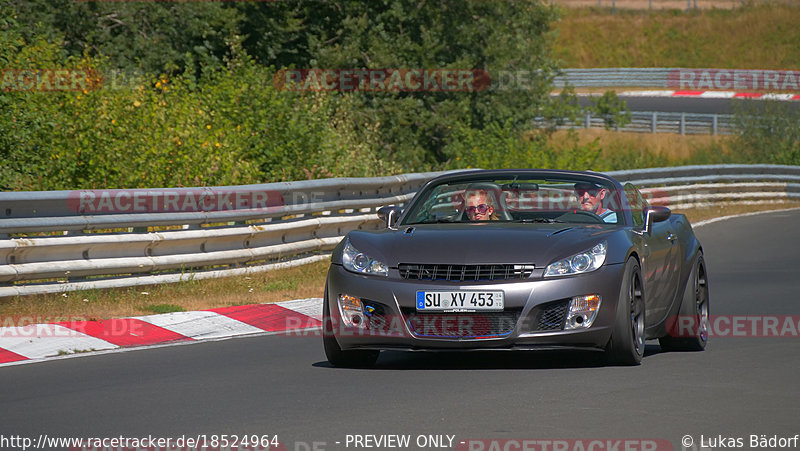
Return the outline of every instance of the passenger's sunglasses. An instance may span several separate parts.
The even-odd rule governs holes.
[[[479,204],[481,205],[474,206],[470,206],[466,208],[466,212],[469,214],[473,215],[477,212],[479,214],[485,214],[487,213],[490,206],[486,204]]]
[[[595,189],[585,190],[587,189],[580,189],[576,190],[578,197],[582,197],[587,193],[592,197],[596,197],[599,192],[599,190]]]

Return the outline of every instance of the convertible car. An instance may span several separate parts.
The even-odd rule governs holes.
[[[533,169],[525,170],[481,170],[452,173],[430,180],[405,207],[387,206],[377,212],[387,226],[378,231],[351,231],[334,250],[325,288],[323,345],[328,359],[335,366],[364,367],[374,365],[381,350],[487,350],[586,349],[603,351],[609,364],[636,365],[642,361],[646,339],[658,339],[663,350],[704,350],[708,338],[709,290],[702,248],[685,216],[661,206],[651,206],[637,188],[600,173]]]

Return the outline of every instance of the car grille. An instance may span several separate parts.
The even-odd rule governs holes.
[[[499,312],[465,313],[406,313],[406,320],[412,333],[416,336],[421,337],[452,338],[487,338],[507,335],[514,331],[520,313],[520,309]]]
[[[563,329],[568,309],[569,299],[557,301],[538,306],[533,310],[530,317],[534,326],[532,331],[554,331]]]
[[[427,264],[402,264],[398,265],[399,272],[404,279],[419,280],[438,280],[459,282],[464,281],[484,281],[522,279],[530,277],[534,269],[534,264],[505,264],[471,265]]]

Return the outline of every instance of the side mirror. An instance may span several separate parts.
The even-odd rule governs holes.
[[[379,218],[385,222],[387,228],[393,228],[402,211],[401,207],[393,206],[385,206],[380,208],[377,212]]]
[[[665,221],[670,217],[671,213],[670,209],[666,207],[660,206],[648,206],[643,209],[643,215],[645,219],[644,230],[645,233],[650,233],[653,223]]]

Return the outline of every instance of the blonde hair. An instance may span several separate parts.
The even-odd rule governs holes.
[[[492,207],[492,213],[488,219],[491,220],[499,220],[500,218],[497,212],[496,203],[494,199],[490,194],[488,190],[481,188],[476,189],[468,190],[465,197],[465,211],[466,209],[466,205],[469,198],[482,196],[485,200],[487,205]]]

